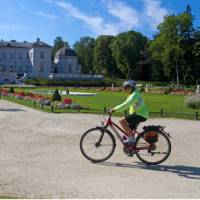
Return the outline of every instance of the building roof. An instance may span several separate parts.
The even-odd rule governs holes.
[[[32,43],[30,43],[26,41],[22,42],[17,42],[16,40],[6,41],[1,40],[0,43],[0,47],[9,47],[22,48],[26,48],[41,47],[52,47],[44,42],[40,41],[39,37],[36,42]]]
[[[77,56],[76,52],[72,49],[68,47],[64,47],[60,49],[56,52],[55,57],[60,56]]]
[[[51,46],[44,42],[40,41],[37,41],[31,45],[35,46],[33,47],[51,47]]]

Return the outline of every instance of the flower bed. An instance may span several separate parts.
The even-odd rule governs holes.
[[[52,101],[52,99],[48,97],[40,95],[37,95],[33,93],[29,92],[27,94],[23,91],[20,91],[16,93],[8,93],[10,92],[6,89],[4,88],[0,88],[2,96],[6,96],[11,97],[16,99],[21,100],[32,102],[34,102],[36,106],[36,104],[38,104],[42,105],[43,108],[43,105],[49,106],[53,106],[54,108],[65,109],[74,109],[78,110],[83,109],[89,109],[88,107],[83,108],[81,105],[75,102],[74,103],[72,99],[66,98],[62,101],[64,102],[56,101]]]
[[[56,108],[60,108],[63,109],[67,108],[74,109],[82,109],[84,108],[77,103],[72,101],[72,99],[65,98],[63,101],[64,102],[55,101],[51,104]]]

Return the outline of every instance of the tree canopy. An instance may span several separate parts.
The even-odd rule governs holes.
[[[147,38],[140,33],[134,31],[130,31],[128,32],[119,34],[119,35],[114,38],[111,45],[112,55],[116,62],[118,68],[122,74],[128,78],[138,79],[139,77],[139,67],[138,63],[140,60],[140,55],[142,50],[144,50],[147,43]]]
[[[83,37],[73,45],[73,47],[77,54],[81,65],[83,74],[93,73],[100,74],[110,77],[130,78],[135,80],[166,81],[172,82],[178,84],[186,84],[195,83],[200,80],[200,28],[194,28],[194,18],[190,5],[187,5],[186,9],[181,13],[176,15],[172,14],[165,16],[163,22],[158,25],[157,30],[157,34],[151,39],[149,39],[141,33],[132,30],[127,32],[121,33],[115,36],[103,35],[96,38],[88,37]],[[52,56],[54,56],[56,51],[68,43],[63,41],[61,37],[57,37],[54,42],[54,48],[53,46]]]
[[[95,39],[90,37],[82,37],[84,38],[80,38],[80,40],[75,43],[73,47],[77,54],[79,58],[79,61],[82,67],[82,73],[92,73],[94,71],[93,68],[93,63],[94,51]]]
[[[69,47],[69,46],[68,42],[64,41],[66,42],[63,41],[62,37],[59,36],[55,38],[57,39],[54,40],[54,45],[52,49],[52,60],[53,60],[56,53],[60,48],[65,47],[63,46]]]

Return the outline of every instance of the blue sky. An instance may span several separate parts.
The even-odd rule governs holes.
[[[25,40],[30,42],[35,41],[38,36],[42,40],[52,45],[54,40],[58,36],[60,36],[72,46],[81,37],[87,36],[96,37],[103,34],[116,35],[121,32],[132,30],[138,31],[151,38],[156,32],[156,25],[163,21],[163,16],[172,13],[177,14],[185,10],[186,5],[190,4],[192,8],[192,12],[195,17],[195,26],[200,26],[200,0],[0,0],[0,6],[1,10],[0,15],[0,39],[9,40],[14,39],[18,41],[23,41]]]

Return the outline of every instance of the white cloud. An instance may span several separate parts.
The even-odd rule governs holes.
[[[108,12],[114,16],[120,19],[121,23],[123,24],[125,28],[129,29],[134,27],[138,25],[139,23],[139,14],[137,10],[133,8],[126,5],[120,1],[115,2],[111,1],[109,1],[107,6],[108,8]]]
[[[59,18],[57,16],[50,14],[42,12],[37,12],[36,14],[40,16],[44,17],[51,20],[56,20]]]
[[[111,22],[110,19],[104,18],[100,15],[94,15],[82,12],[79,8],[76,7],[72,4],[64,1],[58,0],[43,0],[48,3],[53,3],[57,4],[60,8],[64,9],[67,14],[72,17],[79,20],[79,21],[83,22],[83,26],[90,30],[97,35],[105,34],[106,35],[116,35],[122,32],[132,29],[137,29],[138,27],[142,28],[155,30],[156,26],[163,21],[163,17],[169,13],[167,9],[161,5],[161,0],[136,0],[143,3],[143,8],[139,9],[136,9],[132,6],[130,6],[121,0],[101,0],[105,7],[107,12],[113,17],[116,18]]]
[[[142,0],[142,1],[144,4],[144,11],[146,16],[146,20],[150,23],[150,25],[154,28],[163,21],[164,15],[165,17],[168,13],[168,10],[165,8],[161,6],[161,1],[159,0]]]
[[[105,22],[103,18],[99,16],[95,16],[87,15],[82,12],[77,8],[72,5],[73,4],[62,2],[57,2],[57,4],[62,8],[66,10],[68,14],[69,15],[83,22],[89,29],[97,34],[104,34],[115,35],[119,33],[119,27],[118,25],[113,23],[109,23]]]

